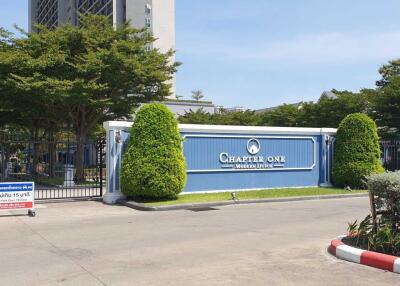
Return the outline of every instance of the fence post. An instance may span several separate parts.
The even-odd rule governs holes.
[[[96,163],[99,164],[99,174],[100,192],[100,196],[103,196],[103,158],[104,152],[103,154],[104,148],[104,143],[103,138],[101,138],[99,143],[99,147],[98,154],[96,159],[97,159],[100,161]]]
[[[123,198],[120,187],[120,173],[122,158],[124,147],[128,140],[129,134],[129,130],[133,123],[131,122],[125,122],[109,121],[102,124],[106,130],[106,172],[107,176],[106,183],[107,183],[106,192],[103,196],[103,202],[110,204],[115,204],[119,199]]]
[[[5,179],[5,163],[6,165],[5,158],[6,158],[4,152],[5,154],[5,149],[3,144],[1,144],[1,181],[4,181]]]

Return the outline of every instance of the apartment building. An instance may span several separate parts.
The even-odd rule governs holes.
[[[157,40],[152,47],[160,49],[161,52],[165,52],[171,49],[175,50],[175,0],[29,0],[29,31],[35,31],[35,23],[42,24],[50,28],[56,27],[66,23],[70,23],[74,25],[79,25],[79,15],[89,13],[104,15],[108,17],[115,27],[129,20],[134,28],[149,28]],[[171,98],[176,98],[176,81],[174,77],[172,81]],[[175,57],[170,60],[175,62]]]

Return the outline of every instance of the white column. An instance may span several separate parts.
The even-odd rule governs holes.
[[[116,29],[118,25],[117,20],[117,4],[118,6],[117,0],[113,0],[113,21],[112,21],[114,29],[115,27]]]
[[[28,26],[28,32],[33,32],[34,30],[34,24],[36,21],[37,20],[35,16],[37,12],[37,8],[36,10],[37,4],[37,0],[29,0],[28,3],[28,11],[29,9],[28,17],[29,21]]]
[[[334,139],[334,137],[326,134],[322,136],[323,143],[322,141],[323,151],[323,159],[322,159],[324,178],[324,182],[319,186],[326,187],[333,187],[331,178],[332,168],[331,155],[333,151],[332,148],[333,148],[332,144]]]
[[[70,164],[66,164],[65,166],[64,164],[64,182],[63,186],[69,186],[67,187],[75,186],[74,177],[74,165]]]
[[[122,0],[113,0],[113,24],[114,28],[116,28],[120,25],[124,23],[125,12],[124,9],[124,1]]]
[[[106,168],[107,178],[106,183],[107,185],[105,194],[103,196],[103,202],[110,204],[114,204],[120,199],[124,197],[121,192],[120,183],[120,174],[122,158],[123,153],[128,141],[129,135],[129,131],[133,123],[131,122],[126,122],[110,121],[103,124],[103,125],[106,130],[107,145],[106,158]]]

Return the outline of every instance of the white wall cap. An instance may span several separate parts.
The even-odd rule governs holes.
[[[332,128],[309,128],[287,127],[271,127],[249,126],[233,126],[211,125],[206,125],[184,124],[180,124],[179,127],[181,132],[207,133],[224,133],[259,134],[287,134],[310,135],[319,135],[323,134],[330,135],[335,135],[337,130]]]
[[[122,121],[108,121],[103,123],[103,127],[107,130],[114,129],[128,129],[132,127],[133,123],[134,122]]]
[[[236,126],[214,125],[183,124],[179,124],[179,128],[181,132],[206,133],[229,133],[252,134],[285,134],[308,135],[335,135],[337,130],[332,128],[309,128],[287,127],[271,127],[249,126]],[[123,129],[125,130],[131,128],[134,122],[120,121],[109,121],[104,123],[103,125],[106,130],[115,129]]]

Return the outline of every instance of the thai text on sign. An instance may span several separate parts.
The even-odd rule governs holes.
[[[34,209],[34,182],[28,182],[26,183],[0,183],[0,210],[13,210],[30,209]]]

